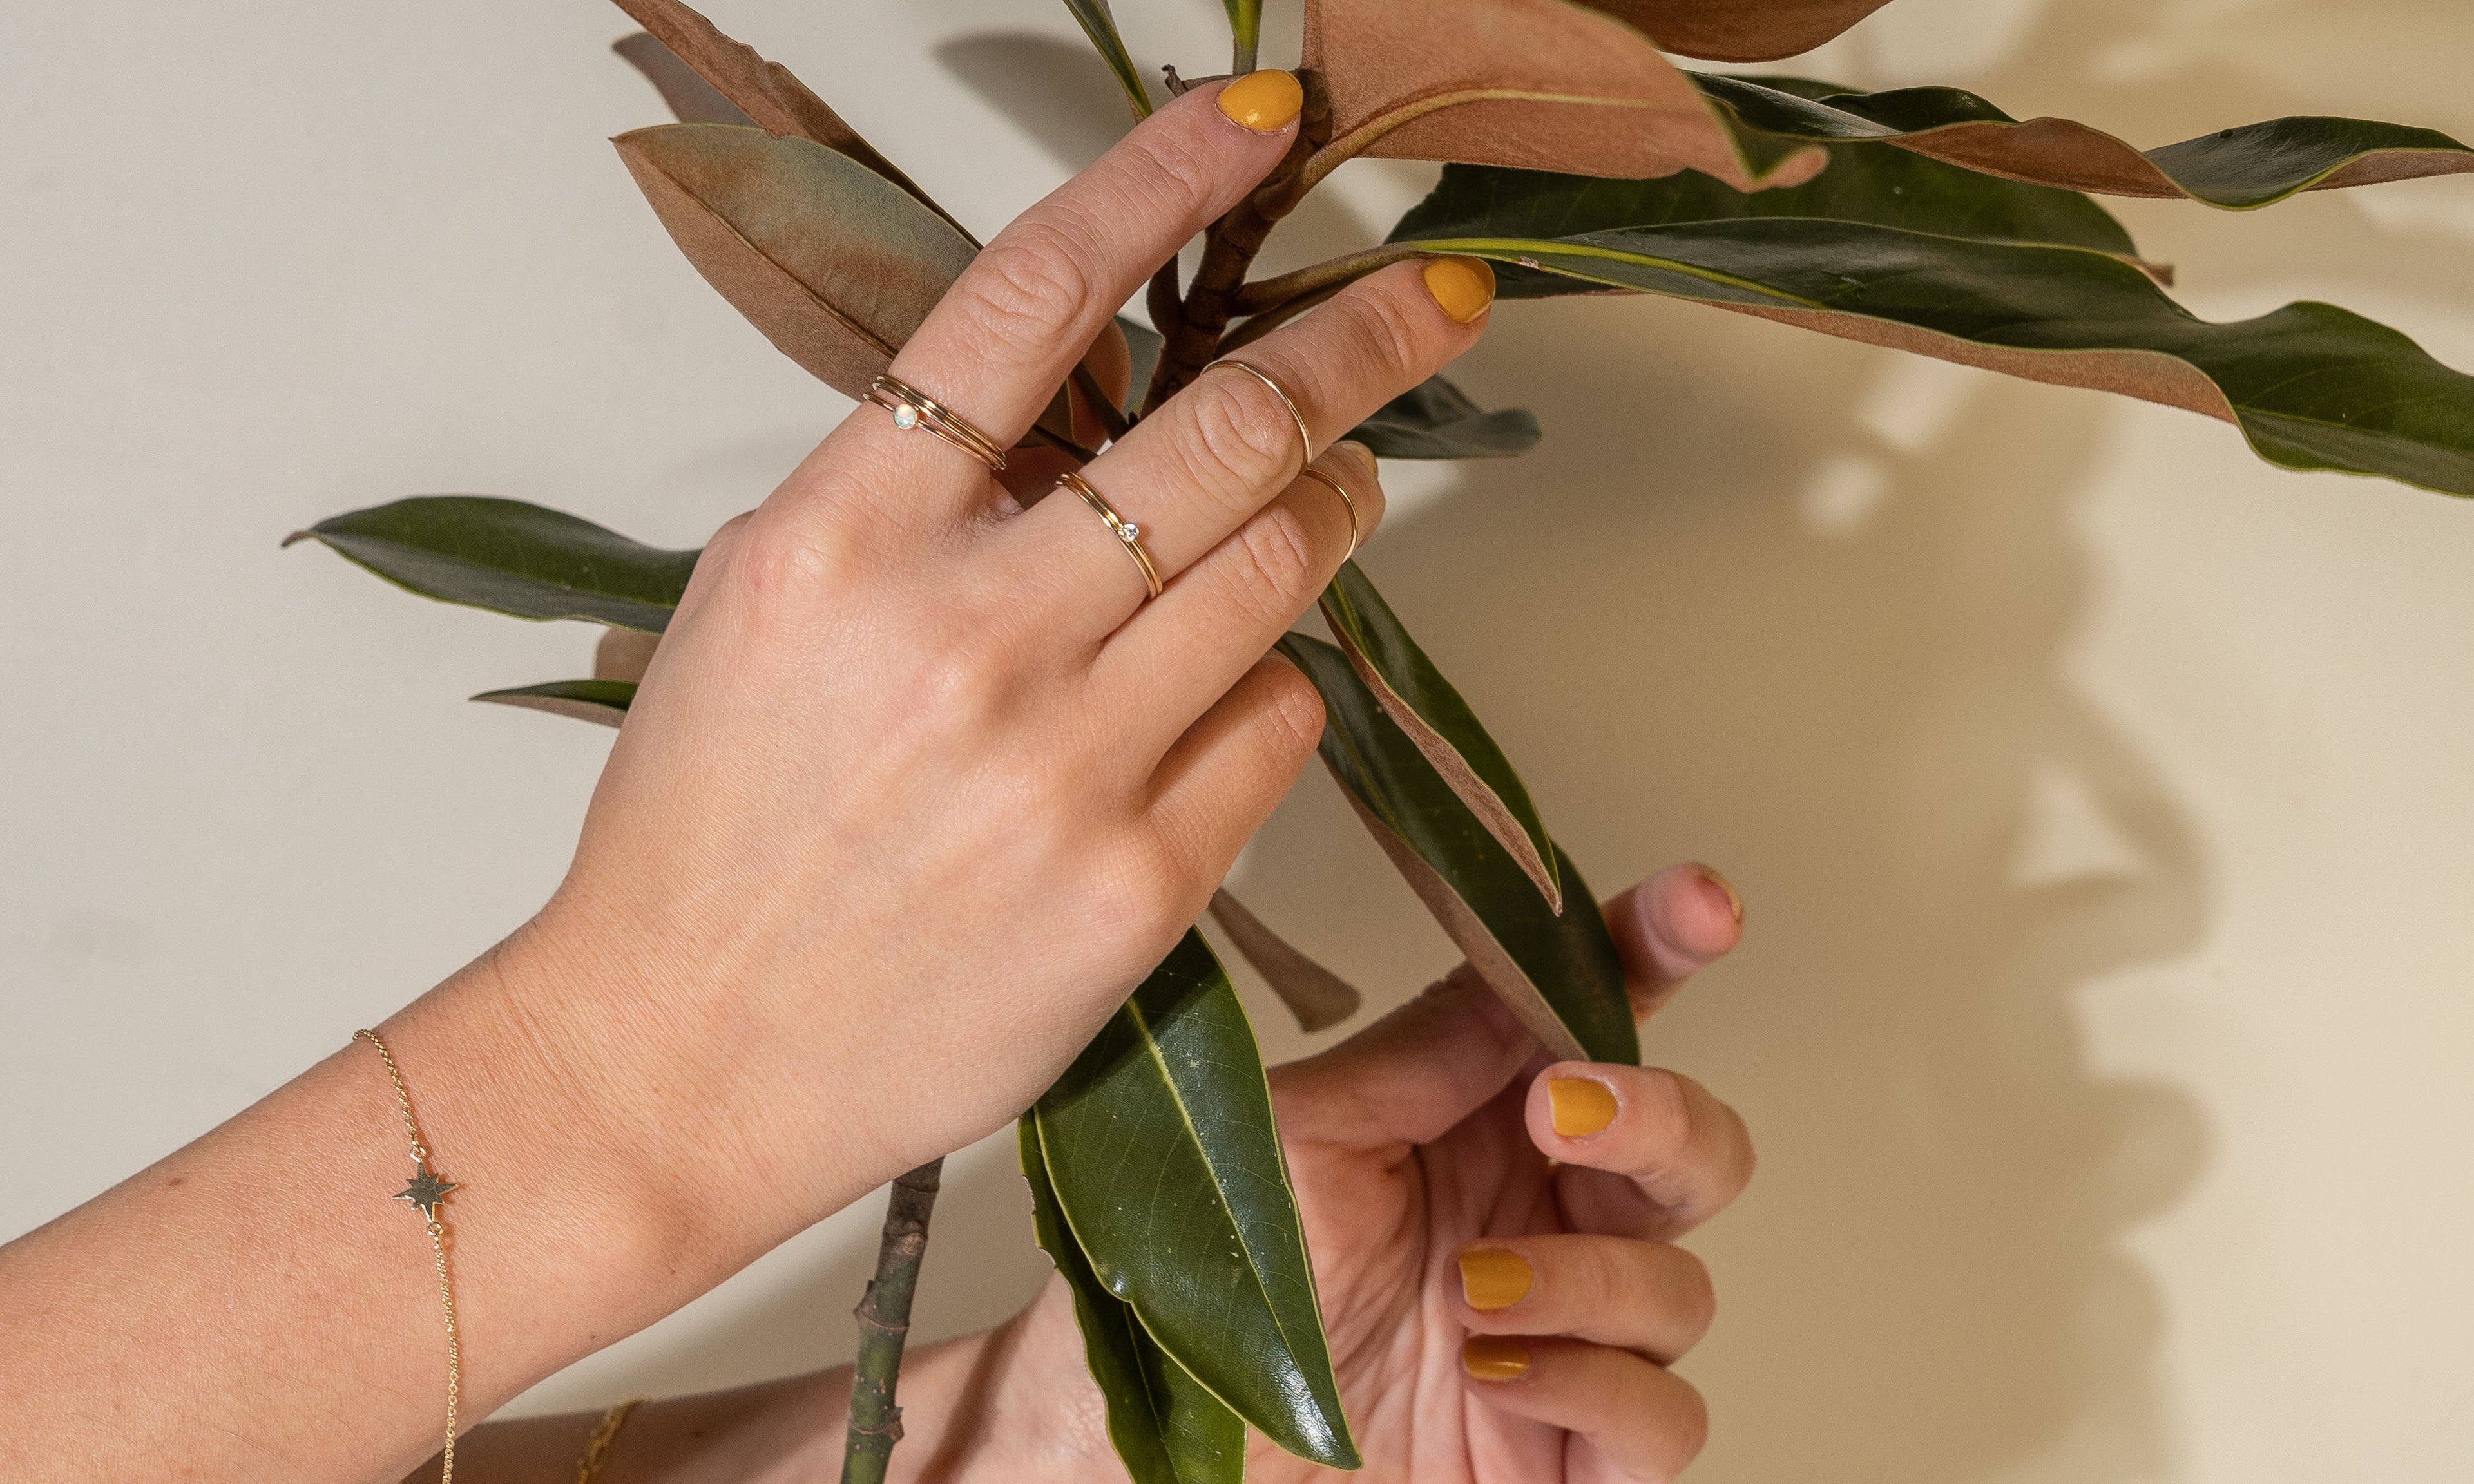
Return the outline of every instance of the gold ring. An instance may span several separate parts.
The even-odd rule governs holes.
[[[1225,358],[1212,363],[1206,369],[1225,366],[1248,373],[1273,391],[1289,412],[1300,436],[1300,476],[1305,472],[1313,458],[1312,439],[1307,421],[1297,402],[1277,380],[1259,368],[1248,362],[1232,358]]]
[[[1059,477],[1059,486],[1073,491],[1104,520],[1136,563],[1151,598],[1158,598],[1164,589],[1154,562],[1139,539],[1140,527],[1124,519],[1104,496],[1078,472],[1068,471]]]
[[[1322,483],[1336,493],[1342,500],[1347,513],[1350,529],[1350,542],[1345,561],[1351,559],[1360,544],[1360,523],[1352,496],[1339,481],[1318,469],[1309,467],[1302,471],[1302,477]]]
[[[899,379],[887,374],[873,378],[865,399],[889,411],[897,427],[906,430],[923,427],[933,434],[982,462],[994,472],[1007,467],[1004,448],[967,420]]]

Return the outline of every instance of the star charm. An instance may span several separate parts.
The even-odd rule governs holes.
[[[424,1166],[395,1198],[408,1201],[430,1221],[436,1221],[436,1209],[449,1193],[459,1187],[456,1184],[444,1179]]]

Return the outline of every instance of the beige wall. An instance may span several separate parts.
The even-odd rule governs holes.
[[[1538,408],[1548,442],[1525,462],[1395,474],[1404,499],[1367,564],[1500,735],[1601,889],[1685,854],[1720,863],[1753,901],[1747,946],[1652,1030],[1652,1055],[1708,1080],[1748,1112],[1766,1155],[1754,1193],[1698,1241],[1722,1281],[1721,1325],[1687,1368],[1715,1402],[1708,1484],[2241,1484],[2459,1481],[2474,1473],[2472,993],[2474,509],[2394,486],[2270,470],[2219,423],[1931,365],[1680,304],[1573,302],[1507,309],[1463,378],[1481,396]],[[675,258],[601,139],[656,115],[650,92],[600,50],[623,26],[599,5],[165,6],[16,7],[0,111],[0,532],[15,600],[0,653],[0,1236],[45,1220],[243,1104],[490,942],[554,883],[606,734],[460,698],[583,668],[591,634],[421,604],[280,535],[325,514],[415,491],[479,490],[541,500],[677,545],[761,495],[841,406],[767,349]],[[2365,112],[2474,134],[2474,11],[2438,0],[1903,0],[1804,69],[1866,85],[1949,81],[2156,144],[2283,112]],[[988,31],[1073,32],[1039,0],[715,0],[716,16],[788,60],[978,227],[992,229],[1105,135],[1110,106],[1009,69]],[[2474,179],[2304,199],[2251,217],[2139,203],[2123,214],[2211,317],[2323,296],[2378,316],[2474,368]],[[765,1376],[842,1355],[874,1218],[857,1209],[803,1237],[689,1311],[546,1384],[525,1405],[571,1405]],[[1277,816],[1241,873],[1256,909],[1387,1001],[1443,965],[1442,943],[1317,776]],[[922,1305],[931,1331],[983,1323],[1040,1281],[1004,1149],[957,1161]],[[1298,225],[1292,256],[1362,241],[1420,188],[1416,167],[1369,166]],[[1146,52],[1211,71],[1216,5],[1120,5]],[[964,78],[990,78],[1045,123],[1027,136]],[[1302,1043],[1264,1011],[1270,1051]]]

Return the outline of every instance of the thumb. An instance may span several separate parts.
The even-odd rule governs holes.
[[[1329,1051],[1274,1069],[1270,1076],[1283,1139],[1360,1149],[1427,1142],[1440,1137],[1504,1089],[1540,1049],[1475,972],[1466,965]]]

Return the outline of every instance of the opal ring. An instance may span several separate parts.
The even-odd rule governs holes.
[[[985,464],[991,471],[1003,471],[1007,466],[1003,448],[972,423],[903,381],[888,374],[874,377],[865,399],[889,411],[898,429],[923,428]]]

